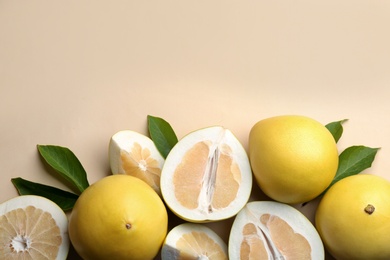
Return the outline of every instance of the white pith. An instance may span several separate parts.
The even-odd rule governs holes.
[[[12,247],[16,253],[22,252],[28,250],[31,246],[31,241],[29,237],[25,235],[19,234],[17,236],[12,239],[11,244]]]
[[[208,158],[208,162],[205,174],[202,181],[202,186],[199,199],[199,206],[198,210],[206,215],[211,213],[215,210],[211,205],[216,179],[216,173],[218,165],[218,161],[220,153],[220,149],[219,144],[223,143],[224,133],[225,131],[223,130],[212,145],[209,152]]]
[[[55,221],[60,230],[62,241],[56,259],[65,260],[68,254],[70,244],[68,234],[68,221],[67,217],[61,208],[56,204],[50,200],[43,197],[32,195],[23,195],[11,199],[1,204],[0,205],[0,217],[11,211],[19,209],[23,209],[29,206],[32,206],[50,214]],[[26,232],[24,229],[20,229],[18,232],[16,237],[9,237],[10,243],[2,246],[12,247],[16,255],[29,250],[32,246],[33,241],[31,237]]]
[[[147,164],[145,160],[141,160],[138,165],[138,166],[142,171],[146,171],[147,169]]]
[[[215,126],[198,130],[191,133],[182,138],[173,148],[167,156],[161,175],[161,191],[164,198],[171,210],[184,219],[193,222],[201,222],[225,219],[235,215],[243,207],[249,198],[252,186],[252,174],[248,157],[244,148],[231,131],[220,126]],[[177,200],[174,193],[175,188],[172,181],[174,171],[180,163],[184,154],[199,142],[204,142],[211,143],[208,159],[208,164],[204,174],[200,196],[198,198],[198,207],[195,211],[182,206]],[[241,175],[241,181],[238,192],[236,197],[227,208],[221,209],[214,209],[210,204],[214,191],[215,178],[216,168],[218,164],[218,158],[221,152],[222,145],[228,145],[233,152],[232,156],[235,162],[239,164]]]

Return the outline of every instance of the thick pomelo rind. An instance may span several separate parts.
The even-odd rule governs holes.
[[[62,241],[56,259],[66,259],[69,251],[70,243],[68,232],[68,220],[66,215],[64,211],[55,203],[47,198],[35,195],[22,195],[10,199],[0,204],[0,216],[4,215],[8,212],[18,209],[23,209],[29,206],[32,206],[45,212],[50,213],[52,217],[55,221],[60,230]]]
[[[207,234],[210,238],[218,244],[228,257],[228,248],[226,244],[221,237],[210,228],[202,224],[196,223],[184,223],[177,226],[170,230],[166,237],[163,245],[161,250],[161,254],[162,260],[180,259],[179,256],[180,249],[176,248],[176,242],[184,235],[193,232],[199,232]]]
[[[242,230],[246,223],[257,223],[251,220],[259,221],[262,214],[269,214],[277,216],[287,222],[292,227],[295,232],[304,236],[311,246],[311,259],[324,259],[325,255],[324,246],[318,233],[313,224],[297,209],[289,205],[283,203],[272,201],[251,201],[239,212],[235,218],[231,228],[228,244],[229,258],[232,259],[240,259],[240,246],[243,238],[242,235]]]
[[[203,222],[211,222],[226,219],[236,215],[245,205],[249,199],[252,187],[252,172],[247,154],[241,143],[238,140],[231,131],[221,126],[213,126],[200,129],[192,132],[183,137],[172,149],[165,160],[161,175],[161,183],[160,183],[162,195],[168,207],[178,216],[186,221],[198,223]],[[183,155],[196,144],[203,141],[221,142],[221,137],[230,147],[234,154],[234,161],[239,164],[241,175],[241,183],[236,198],[227,208],[207,214],[183,207],[177,200],[174,193],[174,187],[172,178],[176,168],[181,161]]]

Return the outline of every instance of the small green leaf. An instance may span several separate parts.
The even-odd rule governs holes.
[[[168,154],[173,147],[178,141],[178,139],[173,129],[169,123],[163,119],[161,118],[148,115],[147,117],[148,121],[148,127],[151,138],[155,144],[157,148],[163,157],[166,158]]]
[[[75,203],[78,198],[78,195],[50,186],[45,185],[29,181],[19,177],[11,179],[11,181],[14,185],[18,191],[19,195],[36,195],[41,196],[47,198],[51,200],[61,207],[65,212],[72,209]]]
[[[344,119],[344,120],[332,122],[326,125],[326,128],[330,131],[336,142],[337,143],[341,137],[343,132],[343,128],[342,124],[346,121],[348,120],[346,119]]]
[[[379,148],[372,148],[364,146],[351,146],[344,150],[339,156],[339,164],[338,169],[335,176],[333,180],[329,186],[321,195],[322,195],[334,184],[338,181],[346,177],[350,176],[355,175],[370,167],[371,167],[376,155]]]
[[[50,166],[58,173],[75,187],[80,193],[84,191],[89,185],[86,172],[78,159],[72,151],[65,147],[56,146],[52,145],[37,145],[38,149],[41,155]]]

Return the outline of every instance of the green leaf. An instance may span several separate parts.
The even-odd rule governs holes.
[[[147,117],[148,121],[148,127],[151,138],[155,144],[157,148],[163,157],[166,158],[170,151],[173,147],[178,141],[178,139],[173,129],[169,123],[163,119],[161,118],[148,115]]]
[[[11,181],[14,185],[18,191],[20,195],[36,195],[41,196],[47,198],[51,200],[61,207],[65,212],[72,209],[75,203],[78,198],[78,195],[50,186],[45,185],[29,181],[19,177],[11,179]]]
[[[50,166],[66,180],[75,187],[80,193],[84,191],[89,185],[86,172],[78,159],[72,151],[65,147],[56,146],[52,145],[37,145],[38,149],[41,155]]]
[[[376,155],[379,148],[372,148],[364,146],[351,146],[344,150],[339,156],[339,164],[338,169],[335,176],[333,180],[329,186],[321,195],[322,195],[334,184],[338,181],[346,177],[350,176],[355,175],[370,167],[371,167]]]
[[[337,143],[341,137],[343,132],[343,128],[342,124],[346,121],[348,120],[346,119],[344,119],[344,120],[332,122],[326,125],[326,128],[330,131],[336,142]]]

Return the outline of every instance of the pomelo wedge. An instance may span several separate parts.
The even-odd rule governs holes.
[[[157,149],[153,141],[147,136],[131,130],[123,130],[114,134],[111,138],[109,144],[109,159],[111,170],[113,174],[127,174],[141,179],[154,189],[161,196],[160,185],[160,180],[161,170],[165,160],[164,159]]]

